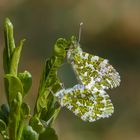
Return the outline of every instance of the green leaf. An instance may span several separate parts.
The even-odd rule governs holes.
[[[58,83],[59,78],[57,76],[57,71],[58,69],[64,61],[66,54],[66,50],[68,46],[68,44],[66,40],[62,38],[61,38],[57,40],[54,46],[54,56],[53,56],[49,59],[46,61],[44,70],[42,76],[42,78],[40,84],[39,92],[42,92],[40,91],[45,90],[44,88],[52,87],[55,83]],[[44,93],[39,93],[39,95],[42,94]],[[60,81],[59,82],[60,84]]]
[[[15,97],[11,102],[10,107],[9,122],[9,133],[10,137],[12,140],[16,140],[16,139],[18,135],[18,128],[19,130],[18,126],[19,128],[20,118],[21,109],[22,101],[22,96],[20,92],[18,92]]]
[[[38,133],[37,135],[36,131],[33,130],[31,126],[26,126],[23,131],[21,140],[38,140]]]
[[[21,81],[23,86],[24,91],[23,96],[26,95],[31,87],[32,83],[32,75],[27,71],[22,72],[24,73],[20,73],[19,72],[18,77]]]
[[[66,51],[68,48],[68,43],[66,39],[60,38],[56,41],[56,44],[54,46],[54,55],[60,57],[64,58],[66,55]]]
[[[3,54],[3,63],[4,71],[5,73],[9,73],[10,71],[10,61],[13,51],[15,47],[15,44],[13,34],[13,26],[9,19],[7,18],[6,17],[4,24],[4,30],[5,42],[5,46]]]
[[[8,18],[6,18],[4,24],[4,28],[5,42],[5,46],[3,56],[3,64],[5,73],[9,73],[10,71],[10,63],[12,54],[15,48],[15,44],[13,34],[13,26],[11,22]]]
[[[18,65],[19,61],[22,48],[22,47],[24,43],[25,39],[21,40],[19,46],[17,47],[15,47],[15,43],[13,33],[13,26],[9,19],[7,17],[4,24],[4,28],[5,42],[5,46],[3,54],[3,64],[5,73],[7,74],[9,73],[16,76],[17,74],[18,69]]]
[[[21,118],[26,119],[28,119],[30,116],[30,109],[29,105],[25,104],[27,103],[22,103],[21,108]]]
[[[59,68],[64,61],[66,55],[66,51],[68,48],[68,43],[65,39],[61,38],[62,39],[58,39],[54,46],[54,56],[53,56],[49,59],[46,61],[42,76],[40,83],[38,94],[38,98],[37,99],[35,108],[34,112],[34,116],[37,116],[44,124],[51,125],[51,124],[56,117],[59,111],[60,107],[56,106],[57,101],[56,101],[54,96],[52,95],[56,92],[62,88],[62,85],[57,75],[58,68]]]
[[[60,84],[61,86],[60,81],[57,77],[58,62],[58,60],[59,62],[58,57],[53,57],[47,61],[45,67],[45,69],[42,76],[42,81],[41,79],[39,90],[36,106],[35,110],[35,114],[38,114],[39,117],[41,115],[39,115],[42,111],[43,108],[47,108],[45,109],[48,110],[47,107],[48,102],[51,101],[50,96],[50,94],[52,94],[53,85],[55,85],[56,87],[55,90],[59,90],[61,87],[60,88]],[[59,86],[58,86],[56,86],[56,83],[58,84],[59,82]]]
[[[18,65],[20,58],[22,48],[25,41],[25,39],[23,39],[22,41],[21,39],[19,46],[15,48],[13,54],[12,55],[10,67],[10,73],[16,76],[17,74],[18,69]]]
[[[44,132],[39,135],[39,140],[58,140],[58,136],[56,134],[54,129],[49,127],[47,128],[46,128]]]
[[[6,18],[4,23],[4,27],[5,39],[6,42],[5,43],[8,50],[8,55],[9,57],[12,53],[15,47],[14,37],[13,32],[13,26],[10,20],[8,19],[10,18]]]
[[[4,48],[3,55],[3,65],[4,71],[7,75],[10,71],[10,60],[8,56],[6,48]]]
[[[4,78],[5,82],[5,88],[8,100],[9,104],[12,100],[13,102],[13,100],[16,96],[18,92],[23,93],[23,87],[21,82],[20,79],[10,74],[6,74]]]
[[[30,116],[30,109],[29,105],[25,104],[27,103],[22,103],[20,111],[20,119],[18,127],[17,135],[17,139],[21,140],[19,139],[21,139],[23,130],[26,124],[25,122],[27,122],[30,118],[31,114]]]
[[[4,140],[8,140],[9,139],[6,128],[6,125],[4,121],[0,119],[0,134],[3,136]]]
[[[34,117],[31,118],[30,123],[30,124],[34,130],[38,133],[41,133],[44,129],[44,127],[39,118],[34,116]]]
[[[47,99],[47,103],[46,108],[43,108],[40,116],[40,119],[44,121],[41,122],[47,127],[50,126],[53,122],[53,121],[59,112],[60,110],[60,106],[59,105],[52,94],[49,94],[49,97]]]

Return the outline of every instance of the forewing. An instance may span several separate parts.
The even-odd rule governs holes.
[[[66,90],[64,89],[56,93],[55,95],[58,99],[61,105],[66,107],[70,110],[77,116],[81,118],[82,120],[86,121],[93,122],[101,118],[105,118],[110,116],[114,111],[114,109],[113,104],[112,104],[108,94],[103,90],[99,90],[96,88],[95,87],[92,91],[84,87],[86,86],[82,85],[79,85],[79,84],[71,88]]]
[[[97,88],[101,88],[105,89],[112,88],[119,86],[120,82],[120,77],[118,72],[114,69],[112,65],[109,64],[107,59],[104,59],[100,57],[91,55],[91,54],[86,53],[82,51],[81,51],[74,56],[73,57],[73,61],[70,62],[72,65],[74,71],[77,77],[77,79],[89,89],[91,89],[95,87]]]

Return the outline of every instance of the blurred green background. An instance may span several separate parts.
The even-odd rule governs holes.
[[[84,51],[101,56],[110,60],[110,62],[120,73],[122,82],[120,87],[108,92],[110,95],[115,108],[115,112],[111,118],[103,119],[93,123],[87,123],[83,122],[66,109],[63,108],[55,124],[55,127],[60,140],[136,140],[140,140],[140,0],[76,0],[78,1],[70,0],[0,0],[0,103],[5,102],[3,80],[2,57],[2,53],[4,45],[3,30],[3,22],[5,17],[9,17],[13,23],[15,28],[15,34],[16,42],[23,37],[27,38],[23,51],[20,68],[20,72],[26,69],[32,73],[33,77],[33,85],[29,95],[25,98],[33,108],[37,93],[37,89],[44,61],[47,57],[51,56],[53,45],[58,37],[70,38],[73,35],[78,35],[79,25],[80,21],[84,22],[81,40],[82,47]],[[66,87],[72,87],[76,82],[75,77],[69,65],[65,63],[59,71],[60,76]]]

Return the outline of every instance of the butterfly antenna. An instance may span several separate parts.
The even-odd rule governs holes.
[[[78,43],[80,43],[81,38],[82,28],[83,22],[81,22],[79,28],[79,34],[78,39]]]

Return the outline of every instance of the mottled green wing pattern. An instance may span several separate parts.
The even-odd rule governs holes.
[[[67,89],[63,89],[56,93],[55,95],[58,99],[61,105],[66,107],[70,110],[77,116],[79,116],[82,120],[86,121],[93,122],[101,118],[105,118],[110,116],[114,111],[114,108],[109,96],[106,92],[105,90],[108,89],[117,87],[120,83],[120,77],[118,72],[114,69],[112,65],[109,64],[107,59],[104,59],[100,57],[92,55],[82,51],[82,50],[79,44],[74,40],[70,46],[68,51],[67,54],[67,59],[70,64],[71,64],[74,71],[78,80],[78,84],[71,88]]]
[[[67,89],[63,89],[56,93],[56,95],[55,95],[58,99],[61,105],[66,107],[70,110],[77,116],[78,116],[84,121],[94,122],[95,121],[101,118],[105,118],[110,116],[114,111],[114,108],[112,103],[111,102],[109,95],[102,89],[92,88],[94,89],[90,90],[83,85],[78,84],[71,88]]]
[[[70,62],[77,77],[77,78],[82,84],[86,86],[86,88],[91,89],[95,87],[97,88],[101,88],[106,89],[113,88],[119,86],[120,82],[120,77],[118,72],[109,64],[107,59],[103,59],[103,58],[86,53],[81,50],[74,54],[76,55],[71,55],[67,58],[71,60],[68,62]],[[74,50],[69,50],[68,54],[72,54]],[[71,57],[73,58],[70,58]]]

